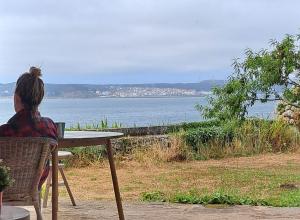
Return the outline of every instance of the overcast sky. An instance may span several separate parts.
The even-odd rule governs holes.
[[[225,79],[231,72],[231,65],[233,58],[242,57],[244,50],[249,47],[258,49],[267,47],[270,39],[280,39],[286,34],[296,34],[300,33],[299,15],[300,1],[294,0],[143,0],[47,0],[39,1],[27,0],[0,0],[0,83],[15,81],[17,77],[32,65],[41,66],[45,81],[55,83],[94,83],[98,84],[113,83],[193,82],[197,82],[205,79]]]

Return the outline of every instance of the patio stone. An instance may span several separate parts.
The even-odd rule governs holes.
[[[142,203],[124,202],[124,208],[125,218],[129,220],[170,220],[168,219],[177,220],[209,220],[220,219],[224,220],[228,219],[233,220],[244,219],[242,220],[263,219],[300,219],[300,208],[281,208],[245,206],[212,206],[206,207],[199,205],[185,205],[177,204],[155,203]],[[115,202],[111,201],[78,201],[78,206],[76,207],[71,206],[70,201],[66,200],[60,200],[59,205],[59,214],[58,212],[59,219],[65,220],[90,219],[117,220],[118,218]],[[43,210],[43,214],[46,220],[51,220],[51,206]],[[33,207],[24,207],[31,211],[31,219],[35,219],[35,213]]]

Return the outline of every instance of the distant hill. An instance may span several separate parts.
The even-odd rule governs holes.
[[[77,98],[84,98],[107,97],[142,97],[165,96],[193,96],[204,95],[210,92],[213,87],[218,86],[223,86],[225,82],[224,80],[208,80],[197,83],[166,83],[144,84],[115,84],[103,85],[81,84],[46,84],[45,87],[47,97]],[[7,84],[0,84],[0,97],[7,97],[13,95],[15,83],[11,83]]]
[[[12,95],[14,91],[15,83],[10,83],[6,84],[0,84],[0,97],[5,96],[10,96]]]

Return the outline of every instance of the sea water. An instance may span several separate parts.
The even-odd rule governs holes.
[[[204,120],[196,109],[195,104],[207,105],[205,97],[165,97],[163,98],[105,98],[83,99],[64,99],[60,98],[56,99],[45,99],[42,104],[40,110],[43,116],[51,117],[55,121],[65,121],[67,127],[74,126],[78,123],[82,125],[91,124],[97,124],[103,120],[107,119],[109,125],[115,123],[122,124],[123,127],[140,126],[161,125]],[[249,115],[264,118],[274,118],[275,105],[274,101],[266,104],[259,103],[249,109]],[[0,123],[3,124],[14,114],[13,101],[11,98],[0,98]]]

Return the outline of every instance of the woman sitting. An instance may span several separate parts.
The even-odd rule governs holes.
[[[50,138],[57,139],[57,129],[55,123],[51,119],[42,117],[41,116],[38,110],[38,108],[43,99],[44,95],[44,84],[41,78],[41,70],[35,67],[31,67],[29,72],[22,74],[17,81],[16,86],[14,97],[14,106],[16,113],[8,122],[0,127],[0,137],[46,137]],[[49,172],[49,165],[47,165],[45,169],[41,178],[39,188],[42,184],[46,179]]]

